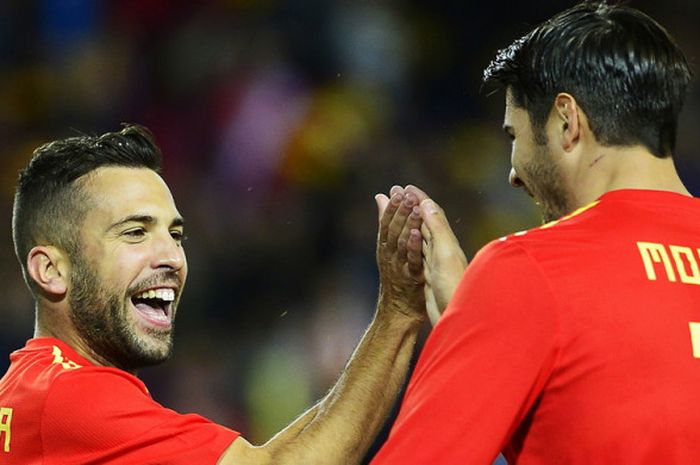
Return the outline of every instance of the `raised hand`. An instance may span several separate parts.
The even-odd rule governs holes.
[[[421,228],[423,243],[426,306],[428,315],[433,325],[437,322],[447,306],[467,265],[467,260],[448,222],[443,210],[419,188],[409,185],[404,189],[405,195],[412,195],[420,200],[420,214],[423,221]]]
[[[399,186],[394,186],[390,191],[390,197],[380,193],[375,197],[379,214],[379,229],[377,241],[377,261],[380,273],[380,309],[385,308],[414,318],[424,318],[425,312],[423,261],[423,239],[421,231],[422,222],[419,205],[420,199],[413,193],[407,192]]]

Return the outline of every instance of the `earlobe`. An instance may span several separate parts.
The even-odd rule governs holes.
[[[574,97],[566,93],[559,93],[555,100],[555,110],[557,118],[560,123],[561,144],[563,149],[568,152],[572,150],[579,141],[581,128],[581,117],[580,110]]]
[[[51,296],[61,296],[66,294],[67,290],[67,278],[66,259],[65,254],[55,247],[51,246],[36,246],[30,250],[27,259],[27,270],[30,277],[42,291]]]

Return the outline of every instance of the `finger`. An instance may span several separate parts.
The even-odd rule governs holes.
[[[424,272],[426,275],[426,279],[428,279],[428,273],[429,269],[426,265],[426,260],[429,265],[432,261],[433,246],[432,237],[430,231],[428,227],[423,220],[421,223],[420,229],[423,240],[423,245],[422,243],[423,250],[422,250],[424,261]]]
[[[421,235],[423,238],[423,270],[426,279],[430,279],[429,275],[430,273],[430,266],[433,262],[433,245],[431,241],[427,239],[423,233],[423,229],[425,226],[425,222],[421,227]]]
[[[407,255],[407,245],[411,231],[414,229],[420,229],[422,222],[420,212],[420,208],[416,205],[414,205],[408,217],[399,236],[397,243],[397,254],[400,260],[405,260]],[[421,241],[421,247],[422,245],[422,239]]]
[[[409,234],[406,249],[407,247],[407,260],[408,270],[411,276],[419,282],[424,282],[423,269],[422,242],[422,237],[418,228],[411,229]]]
[[[461,263],[462,268],[466,266],[467,261],[457,239],[452,230],[442,208],[429,198],[420,203],[420,207],[423,224],[427,230],[426,236],[428,244],[428,250],[432,253],[436,253],[442,255],[444,260],[450,257],[449,262],[454,261],[454,267]]]
[[[426,285],[428,286],[432,285],[432,283],[431,270],[429,265],[430,263],[428,259],[427,260],[425,256],[423,256],[422,263],[423,269],[423,273]]]
[[[403,195],[398,193],[393,195],[392,195],[380,219],[379,240],[382,244],[387,242],[389,228],[395,215],[403,200]]]
[[[452,232],[444,212],[440,206],[431,199],[424,199],[420,204],[421,215],[424,223],[429,233],[429,237],[436,235],[452,234]]]
[[[398,240],[408,218],[412,211],[412,207],[416,205],[416,197],[409,195],[404,195],[403,200],[396,211],[388,227],[386,242],[389,250],[395,250],[398,246]]]
[[[375,200],[377,205],[378,211],[378,218],[380,222],[384,213],[389,202],[389,198],[385,195],[380,193],[380,194],[375,195]]]
[[[430,321],[433,327],[437,323],[440,318],[441,314],[432,289],[427,283],[424,288],[424,294],[426,305],[426,310]]]
[[[467,260],[446,218],[443,210],[433,201],[429,199],[422,201],[420,207],[423,223],[431,234],[425,254],[427,263],[425,268],[430,270],[432,290],[439,310],[443,311],[454,293],[458,283],[467,265]]]
[[[424,247],[428,248],[432,246],[432,237],[429,229],[427,224],[423,221],[422,220],[421,227],[421,233],[423,237],[424,243]],[[421,219],[423,219],[422,215],[421,214]]]
[[[412,193],[410,194],[415,195],[419,202],[419,203],[423,201],[424,200],[429,199],[429,197],[424,191],[417,187],[409,184],[405,187],[404,191],[407,193]]]
[[[403,188],[401,186],[395,185],[390,189],[390,196],[392,196],[396,194],[400,194],[402,195],[405,193]]]

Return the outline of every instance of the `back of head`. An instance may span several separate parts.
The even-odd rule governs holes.
[[[15,251],[22,267],[25,280],[32,291],[37,291],[26,271],[26,259],[31,249],[37,245],[53,245],[72,255],[80,252],[80,228],[91,201],[82,187],[83,181],[90,173],[101,167],[114,166],[145,168],[160,172],[160,151],[147,128],[135,125],[126,125],[121,131],[106,133],[100,136],[81,136],[58,140],[45,144],[35,150],[28,166],[20,172],[15,195],[13,214],[13,236]]]
[[[573,96],[587,115],[592,131],[599,143],[608,146],[642,145],[658,157],[669,156],[674,150],[678,116],[682,108],[691,74],[687,60],[667,31],[655,21],[638,10],[629,7],[596,2],[584,2],[556,15],[501,51],[484,72],[484,83],[487,88],[511,88],[515,104],[527,110],[541,144],[544,137],[543,129],[556,95],[563,91]]]

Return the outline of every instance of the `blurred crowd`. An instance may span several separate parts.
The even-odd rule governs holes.
[[[123,121],[149,126],[163,149],[165,177],[187,222],[189,279],[178,316],[174,357],[162,366],[142,371],[155,399],[181,412],[196,412],[243,432],[253,442],[263,441],[320,397],[332,384],[372,316],[378,283],[374,252],[377,218],[373,194],[388,191],[392,184],[417,183],[444,206],[468,257],[492,238],[539,224],[538,212],[527,196],[508,186],[509,144],[501,129],[503,95],[488,97],[479,93],[481,74],[496,50],[573,1],[535,0],[508,3],[471,1],[253,0],[185,1],[159,0],[3,0],[0,4],[0,200],[0,373],[8,366],[7,355],[33,334],[32,301],[22,282],[11,239],[11,205],[17,170],[27,163],[35,146],[55,138],[117,130]],[[626,1],[652,15],[672,32],[698,71],[700,3],[694,0]],[[676,159],[682,176],[693,193],[700,195],[700,86],[696,81],[682,116]]]

